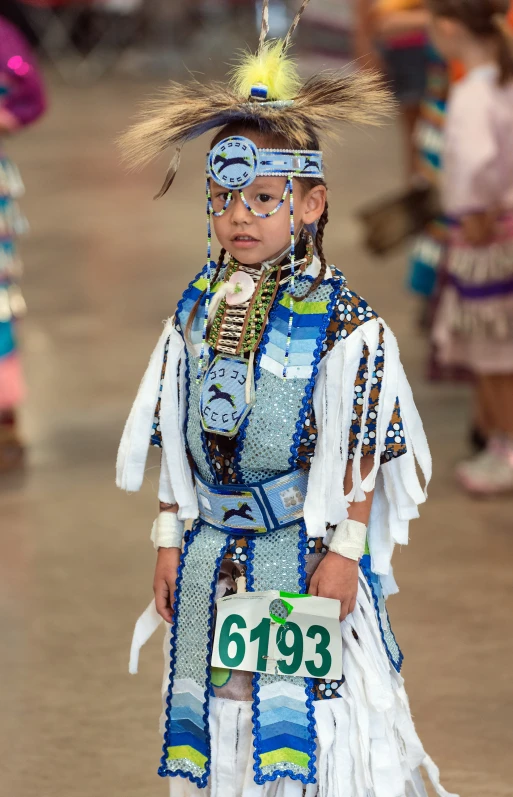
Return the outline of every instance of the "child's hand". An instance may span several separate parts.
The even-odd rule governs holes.
[[[358,586],[358,575],[359,569],[358,562],[329,551],[314,572],[310,583],[309,594],[316,596],[338,599],[341,603],[340,621],[344,620],[355,609]]]
[[[461,221],[463,235],[466,241],[472,246],[485,246],[493,241],[496,220],[495,214],[482,212],[483,213],[475,213],[464,216]]]
[[[180,560],[181,552],[180,548],[159,548],[155,572],[153,588],[157,613],[167,622],[171,623],[173,619],[173,608],[175,593],[177,573]]]

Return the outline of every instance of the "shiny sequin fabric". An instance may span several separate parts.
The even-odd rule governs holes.
[[[294,428],[291,429],[291,418],[294,424],[300,413],[303,399],[309,380],[305,379],[286,380],[262,369],[257,382],[259,400],[254,407],[245,431],[245,435],[239,458],[239,472],[242,483],[258,482],[290,470],[291,445]]]

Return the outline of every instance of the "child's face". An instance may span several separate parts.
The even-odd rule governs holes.
[[[222,216],[213,217],[213,226],[219,243],[239,262],[246,265],[257,264],[273,259],[290,245],[290,208],[288,192],[279,210],[267,218],[261,218],[250,212],[245,205],[238,191],[234,191],[228,207]],[[295,178],[293,187],[294,193],[294,222],[296,236],[303,225],[315,223],[323,213],[326,200],[326,187],[321,185],[304,192],[300,184],[301,178]],[[275,209],[282,199],[287,183],[286,177],[263,177],[258,177],[243,192],[246,201],[257,213],[267,213]],[[222,210],[228,198],[228,190],[211,180],[211,191],[213,210],[217,212]],[[263,137],[241,132],[253,140],[258,148],[269,146]]]
[[[286,249],[290,244],[290,207],[288,193],[280,209],[268,218],[260,218],[247,209],[238,191],[234,191],[231,201],[223,216],[213,217],[214,229],[220,244],[238,261],[244,264],[256,264],[271,259]],[[287,179],[283,177],[258,177],[243,193],[248,204],[259,213],[268,213],[278,206],[286,189]],[[311,190],[317,194],[312,198],[309,192],[303,196],[298,183],[300,179],[294,179],[294,222],[296,235],[303,225],[317,221],[324,208],[325,191],[324,186]],[[222,210],[228,198],[228,190],[211,180],[211,192],[213,208],[216,212]]]

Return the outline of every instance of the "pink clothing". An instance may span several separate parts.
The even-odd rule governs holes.
[[[12,409],[18,406],[23,400],[25,396],[25,387],[18,351],[14,351],[6,357],[0,357],[0,412]]]
[[[409,32],[395,35],[385,39],[386,46],[391,49],[401,49],[413,47],[423,47],[428,45],[428,35],[423,31],[411,31]]]
[[[513,210],[513,148],[511,139],[513,128],[513,82],[501,87],[498,82],[498,68],[491,64],[471,70],[466,77],[454,85],[450,93],[445,128],[443,190],[443,200],[446,211],[450,216],[459,217],[468,213],[489,210]]]
[[[16,27],[0,16],[0,84],[7,92],[4,97],[0,96],[0,105],[17,119],[19,126],[24,126],[33,122],[44,113],[46,106],[46,98],[43,84],[36,61],[29,45],[23,36]]]

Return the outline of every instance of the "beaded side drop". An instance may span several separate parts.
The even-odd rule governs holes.
[[[290,237],[291,241],[290,256],[290,265],[291,271],[290,286],[289,315],[287,339],[283,372],[283,378],[286,379],[290,350],[294,312],[293,313],[294,304],[295,282],[295,238],[294,215],[293,180],[290,176],[288,181],[289,185],[290,215]]]

